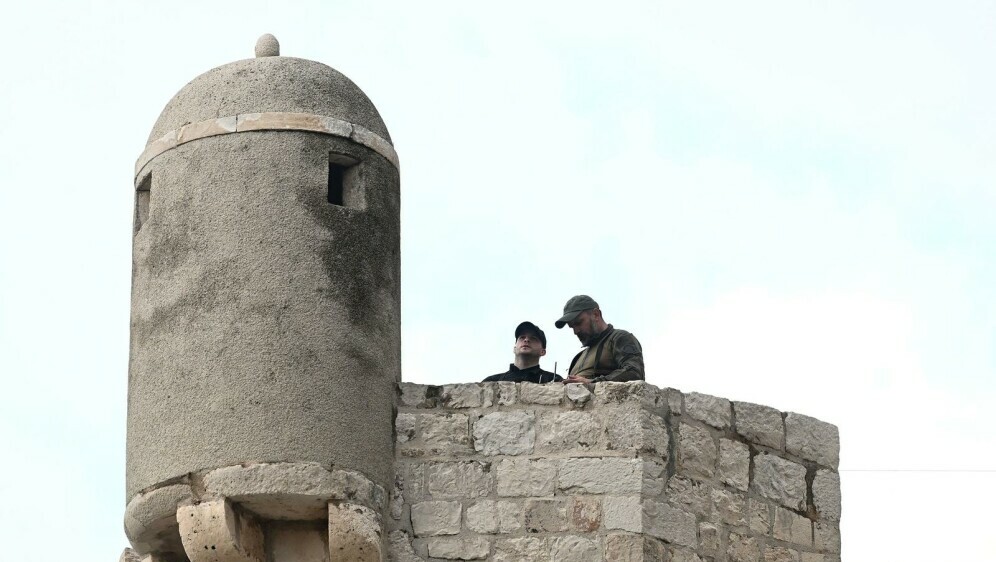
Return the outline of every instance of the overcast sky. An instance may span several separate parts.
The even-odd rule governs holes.
[[[403,379],[427,383],[470,382],[508,368],[516,323],[530,319],[548,331],[547,369],[563,372],[579,345],[570,333],[552,327],[567,297],[584,292],[600,301],[607,321],[635,333],[644,345],[649,382],[812,415],[840,426],[845,561],[996,560],[990,508],[996,501],[996,431],[990,423],[996,376],[996,5],[990,2],[795,2],[680,2],[435,4],[420,2],[19,2],[2,8],[0,107],[0,406],[0,526],[5,559],[25,561],[116,560],[122,548],[133,166],[162,107],[185,83],[212,67],[252,56],[256,37],[269,31],[280,39],[283,55],[324,61],[352,78],[377,105],[394,139],[402,169]]]

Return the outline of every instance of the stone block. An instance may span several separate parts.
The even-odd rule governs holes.
[[[693,392],[685,395],[684,404],[685,408],[684,413],[689,417],[707,424],[718,429],[725,429],[731,426],[732,415],[731,404],[729,400],[704,394]]]
[[[667,481],[666,498],[671,504],[708,519],[711,515],[711,488],[698,481],[693,479],[676,476]]]
[[[569,525],[572,530],[586,533],[594,532],[598,530],[601,525],[602,517],[602,511],[601,502],[598,498],[590,497],[573,497],[568,504],[568,519]]]
[[[660,541],[648,536],[619,533],[606,535],[604,542],[604,560],[614,562],[665,562],[667,558],[666,546]]]
[[[642,381],[633,381],[629,382],[603,382],[594,385],[595,405],[617,405],[624,404],[656,409],[660,396],[659,389]]]
[[[380,514],[368,507],[355,504],[343,503],[339,504],[331,503],[328,506],[328,553],[332,561],[369,562],[380,562],[385,558],[383,550],[383,527]],[[313,560],[318,558],[301,556],[303,547],[313,553],[316,547],[324,546],[321,541],[307,541],[306,534],[291,532],[283,541],[273,541],[269,546],[274,555],[274,560]],[[290,552],[282,552],[275,550],[278,542]],[[276,536],[271,527],[268,537],[272,539]]]
[[[632,450],[656,453],[666,458],[668,453],[669,445],[669,439],[663,418],[647,410],[615,407],[606,409],[605,415],[608,437],[607,448],[613,450]]]
[[[469,408],[490,407],[493,401],[491,394],[492,387],[475,383],[469,384],[459,384],[443,385],[440,400],[443,405],[450,408],[458,409]]]
[[[427,536],[454,535],[460,533],[461,523],[461,503],[454,501],[427,501],[413,504],[411,508],[412,527],[416,536],[422,537]]]
[[[565,394],[568,401],[572,404],[574,408],[581,409],[591,400],[592,394],[585,384],[575,383],[566,384]]]
[[[684,396],[682,392],[676,389],[670,388],[665,388],[661,390],[661,392],[664,401],[668,407],[669,411],[676,415],[681,415],[684,409],[683,407],[684,401]]]
[[[488,557],[490,550],[490,542],[485,537],[441,537],[427,540],[428,555],[433,558],[449,560],[482,560]]]
[[[783,450],[784,428],[784,423],[780,412],[770,407],[744,402],[733,402],[736,422],[736,431],[751,442],[779,450]]]
[[[747,499],[746,495],[722,488],[715,488],[711,490],[711,500],[716,518],[718,523],[724,523],[731,526],[747,526],[748,521],[747,512]]]
[[[213,562],[221,560],[228,562],[263,562],[265,558],[263,534],[258,522],[254,517],[235,509],[227,499],[219,499],[180,506],[176,514],[183,548],[191,562]]]
[[[139,554],[130,548],[125,548],[119,558],[119,562],[141,562],[141,558]]]
[[[396,479],[396,484],[400,489],[404,500],[408,503],[413,503],[423,500],[426,490],[424,474],[425,474],[425,465],[422,463],[395,463]]]
[[[695,552],[691,550],[683,548],[676,548],[672,550],[670,562],[704,562],[706,561]]]
[[[180,504],[185,503],[192,499],[193,493],[191,487],[186,484],[175,484],[157,488],[147,492],[135,495],[128,504],[125,511],[124,524],[126,534],[133,545],[141,551],[153,550],[153,545],[159,542],[155,536],[176,525],[176,510]]]
[[[717,468],[717,477],[724,483],[743,491],[748,490],[749,480],[750,452],[748,446],[740,442],[727,439],[720,439],[719,456]]]
[[[642,503],[640,496],[607,496],[602,499],[603,517],[603,524],[606,529],[627,531],[635,533],[643,532]]]
[[[488,496],[492,493],[494,486],[491,470],[491,464],[479,461],[467,461],[465,462],[446,462],[429,464],[426,470],[426,477],[428,492],[436,499],[461,498],[472,498]]]
[[[779,507],[775,507],[775,517],[773,529],[773,537],[778,540],[809,547],[813,545],[813,539],[812,522],[807,518],[786,509]]]
[[[727,545],[727,555],[729,562],[759,562],[761,554],[760,546],[757,539],[737,533],[730,533]]]
[[[524,514],[523,507],[516,502],[506,501],[482,500],[472,505],[465,510],[465,524],[468,529],[482,534],[512,533],[524,527]]]
[[[521,403],[528,404],[553,405],[559,405],[564,395],[564,385],[561,383],[537,384],[525,382],[520,384],[519,391],[519,399]]]
[[[780,546],[766,545],[763,552],[763,562],[800,562],[800,552]]]
[[[552,460],[532,460],[524,459],[502,459],[497,464],[497,492],[500,497],[536,497],[553,496],[556,488],[557,478],[557,462]]]
[[[771,534],[771,528],[772,516],[771,514],[772,506],[762,500],[754,498],[748,498],[748,524],[750,529],[754,532],[761,535],[768,536]]]
[[[839,553],[841,549],[841,537],[837,524],[829,521],[819,521],[814,524],[814,544],[816,548],[822,551],[832,553]]]
[[[497,382],[497,405],[512,405],[518,403],[518,384],[511,382]]]
[[[400,444],[408,442],[415,438],[416,432],[416,415],[407,413],[400,413],[396,416],[395,423],[396,442]]]
[[[750,486],[751,491],[791,509],[802,511],[806,508],[806,487],[805,476],[806,470],[803,466],[770,454],[765,453],[756,456],[754,460],[754,470],[753,479]]]
[[[527,561],[552,562],[549,543],[545,537],[520,537],[514,538],[499,539],[495,546],[494,562],[520,562]]]
[[[719,551],[721,543],[720,529],[716,524],[705,522],[699,523],[699,544],[701,549],[707,553],[715,553]]]
[[[663,495],[665,492],[667,481],[666,467],[663,463],[656,460],[648,460],[644,459],[643,470],[643,497],[655,497]]]
[[[525,527],[527,533],[554,532],[567,531],[566,508],[564,502],[557,500],[527,500],[525,507]]]
[[[599,559],[599,543],[597,539],[585,538],[577,536],[567,535],[560,537],[551,539],[552,544],[551,549],[551,555],[553,561],[560,562],[589,562]]]
[[[601,448],[603,428],[598,418],[591,413],[579,411],[568,411],[566,412],[548,412],[541,415],[539,424],[538,439],[538,451],[548,453],[570,453],[580,451],[587,451]]]
[[[436,398],[439,388],[427,385],[403,382],[399,386],[401,392],[400,403],[401,406],[415,408],[432,408],[436,406]]]
[[[572,494],[599,494],[632,495],[640,494],[642,481],[642,461],[638,459],[614,458],[572,458],[559,461],[558,487],[561,491]]]
[[[788,413],[785,418],[786,444],[786,450],[804,459],[814,461],[826,467],[837,469],[839,462],[839,432],[836,426],[811,417],[795,413]]]
[[[684,475],[696,475],[709,478],[715,474],[715,468],[718,456],[718,448],[715,440],[709,430],[681,422],[679,429],[677,460],[677,472]]]
[[[840,481],[839,474],[833,471],[827,470],[817,470],[812,486],[813,501],[816,508],[821,517],[827,520],[835,522],[840,521],[841,515],[841,504]]]
[[[532,412],[520,411],[510,411],[508,412],[493,412],[485,415],[475,422],[473,432],[475,450],[485,455],[517,455],[532,452],[535,444],[535,416]]]
[[[659,538],[669,543],[677,544],[694,548],[698,546],[697,529],[697,523],[695,515],[673,507],[668,504],[646,499],[643,503],[643,520],[644,532],[651,536]]]
[[[412,541],[410,536],[403,531],[397,530],[389,533],[389,548],[390,554],[389,559],[393,562],[424,562],[423,558],[417,556],[412,547]]]
[[[419,421],[422,441],[427,447],[450,451],[468,449],[470,445],[469,424],[469,417],[464,414],[444,413],[446,414],[420,414]]]
[[[801,562],[827,562],[823,554],[819,553],[803,552],[799,554],[801,554]]]

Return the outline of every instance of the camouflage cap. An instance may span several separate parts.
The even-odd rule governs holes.
[[[517,326],[515,330],[515,338],[518,339],[523,333],[530,333],[537,337],[541,343],[544,349],[546,349],[547,341],[545,334],[538,326],[528,321],[524,321]]]
[[[555,326],[559,329],[574,320],[582,312],[600,307],[597,302],[589,296],[585,295],[576,295],[567,301],[564,307],[563,316],[555,322]]]

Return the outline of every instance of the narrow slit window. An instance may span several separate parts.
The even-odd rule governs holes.
[[[135,199],[134,234],[137,234],[148,219],[152,179],[152,174],[150,173],[142,180],[136,192]]]
[[[359,161],[345,155],[330,153],[328,164],[327,200],[329,204],[348,208],[361,210],[365,208],[365,200],[360,179]]]

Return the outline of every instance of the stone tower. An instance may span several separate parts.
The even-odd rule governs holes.
[[[393,474],[393,420],[400,369],[399,163],[384,123],[368,97],[342,73],[314,61],[279,56],[277,39],[265,34],[256,45],[256,58],[232,62],[204,73],[183,87],[164,108],[136,165],[127,440],[127,488],[126,531],[138,556],[150,562],[382,560],[383,554],[382,513]]]

